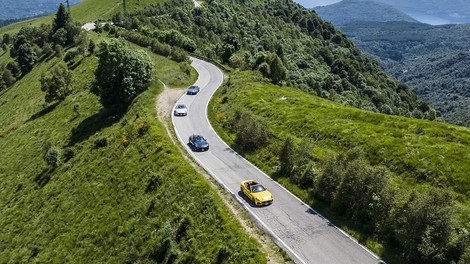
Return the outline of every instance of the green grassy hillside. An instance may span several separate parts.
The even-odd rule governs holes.
[[[456,230],[463,229],[470,220],[470,162],[470,129],[453,125],[416,119],[379,114],[341,105],[289,87],[281,87],[263,82],[261,77],[248,72],[240,72],[231,75],[230,79],[216,94],[211,105],[211,119],[220,134],[231,146],[284,185],[345,229],[349,231],[393,264],[394,255],[389,253],[399,247],[401,234],[392,230],[402,228],[396,225],[404,215],[402,206],[412,201],[414,196],[427,193],[438,195],[440,189],[450,191],[454,197],[455,207],[451,215],[438,215],[439,220],[450,218]],[[257,119],[256,123],[264,123],[269,127],[270,135],[265,145],[253,150],[243,149],[240,144],[240,136],[235,125],[242,112],[252,112]],[[384,189],[377,188],[372,196],[377,195],[386,210],[374,213],[375,216],[385,213],[384,222],[377,222],[374,216],[368,220],[368,212],[360,215],[352,209],[343,211],[340,203],[347,203],[348,209],[368,198],[367,191],[375,187],[371,184],[386,180]],[[283,172],[281,154],[289,137],[298,143],[296,158],[292,158],[294,165],[291,172]],[[319,199],[326,190],[319,189],[319,183],[326,177],[333,177],[334,186],[330,195],[332,200]],[[370,175],[361,170],[372,172],[372,181],[355,186],[353,182],[345,182],[346,177],[364,177],[359,175]],[[359,200],[347,198],[353,190],[357,191]],[[346,186],[351,189],[346,196],[337,190]],[[377,227],[383,224],[388,227],[386,232]],[[458,258],[458,254],[454,253],[446,259]],[[365,204],[366,208],[371,205],[373,199]],[[252,135],[256,135],[256,131],[248,129]],[[406,256],[414,252],[404,250]],[[358,163],[361,169],[351,167]],[[420,237],[413,245],[421,243]],[[350,160],[343,164],[342,159]],[[467,238],[459,238],[463,242]],[[383,243],[379,247],[376,242]],[[388,203],[385,199],[392,199]]]
[[[151,262],[164,263],[260,263],[267,262],[258,242],[247,234],[210,185],[187,161],[168,136],[165,128],[156,118],[156,97],[163,90],[160,81],[171,87],[185,87],[197,80],[197,74],[185,61],[178,63],[144,49],[156,66],[153,84],[136,98],[125,114],[116,116],[102,107],[98,97],[89,91],[95,79],[94,72],[98,65],[98,57],[77,55],[68,65],[74,74],[73,91],[64,101],[47,103],[39,80],[63,59],[63,55],[75,51],[77,47],[67,46],[62,53],[42,55],[31,70],[18,78],[14,84],[0,92],[0,160],[0,178],[5,185],[0,191],[0,225],[2,229],[0,236],[0,263],[54,262],[95,263]],[[121,1],[86,1],[72,8],[73,21],[93,21],[97,19],[108,19],[119,10]],[[52,17],[45,17],[1,28],[1,33],[18,31],[23,26],[35,26],[52,21]],[[45,155],[48,149],[58,149],[58,167],[47,166]],[[127,0],[127,9],[131,11],[159,1],[139,1]],[[91,32],[85,36],[85,45],[92,39],[96,44],[110,36]],[[11,44],[0,52],[0,64],[11,62],[10,54]],[[129,43],[135,50],[141,48]]]
[[[3,183],[0,193],[0,225],[2,229],[0,236],[0,263],[57,262],[94,263],[152,262],[163,263],[217,263],[266,263],[266,257],[259,249],[259,244],[245,232],[207,182],[182,156],[180,151],[170,140],[162,124],[157,121],[155,109],[156,96],[163,90],[159,80],[172,87],[184,87],[194,82],[198,76],[192,68],[189,75],[182,70],[180,64],[148,52],[156,65],[155,80],[148,90],[141,94],[123,116],[113,116],[101,107],[98,98],[89,91],[98,61],[94,56],[86,57],[72,67],[75,77],[74,92],[62,102],[46,104],[40,88],[40,76],[62,60],[55,57],[44,58],[26,75],[0,94],[0,160],[0,178]],[[48,167],[44,159],[45,149],[58,148],[60,162],[57,168]],[[89,37],[97,42],[106,37],[90,33]],[[8,55],[2,54],[1,61],[8,60]]]
[[[273,137],[282,139],[286,134],[292,134],[299,138],[306,137],[314,138],[319,146],[337,151],[343,151],[350,148],[359,147],[365,150],[371,163],[385,165],[408,180],[415,182],[426,182],[440,186],[449,186],[466,197],[470,196],[470,163],[466,162],[470,159],[470,129],[463,127],[437,122],[378,114],[341,105],[285,87],[280,87],[261,82],[255,82],[256,77],[239,74],[232,77],[230,83],[234,89],[225,89],[221,92],[226,99],[227,103],[221,106],[219,111],[226,112],[231,115],[234,109],[242,108],[251,111],[269,121],[271,127],[273,131]],[[275,163],[266,166],[272,172],[277,167]],[[280,100],[283,96],[287,100]]]
[[[109,21],[116,13],[124,11],[122,3],[122,0],[102,0],[98,1],[94,0],[84,0],[80,3],[71,7],[71,15],[74,20],[80,22],[80,23],[93,22],[99,19],[105,21]],[[50,24],[54,15],[26,20],[0,28],[0,34],[17,32],[21,27],[30,26],[38,26],[43,23]],[[167,0],[126,0],[126,8],[127,12],[136,11],[152,4],[165,2]]]

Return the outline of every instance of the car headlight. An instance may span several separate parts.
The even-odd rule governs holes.
[[[260,199],[256,197],[255,199],[256,201],[260,201]]]

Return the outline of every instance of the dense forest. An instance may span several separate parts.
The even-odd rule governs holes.
[[[385,70],[401,81],[408,84],[424,100],[428,102],[441,113],[446,121],[461,125],[470,126],[470,78],[468,66],[470,62],[470,44],[468,40],[470,36],[470,24],[455,25],[432,26],[425,24],[401,22],[376,23],[372,22],[355,22],[341,27],[342,31],[357,43],[360,48],[380,60]]]
[[[187,51],[203,55],[242,70],[257,70],[274,83],[297,87],[304,91],[345,104],[376,112],[434,120],[440,116],[426,103],[418,99],[415,93],[405,85],[394,80],[383,71],[376,61],[367,57],[348,39],[330,23],[321,20],[316,13],[290,1],[274,1],[268,3],[264,1],[227,1],[209,1],[201,8],[193,9],[189,0],[179,0],[171,4],[157,5],[139,12],[131,13],[128,20],[122,22],[122,16],[117,15],[113,21],[133,30],[132,34],[119,32],[119,29],[113,29],[117,35],[123,34],[130,40],[145,46],[149,45],[158,48],[163,43],[177,46]]]

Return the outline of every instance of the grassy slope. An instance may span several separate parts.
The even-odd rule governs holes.
[[[74,69],[75,79],[75,92],[62,103],[45,106],[44,95],[40,90],[39,77],[59,61],[55,58],[44,60],[12,87],[0,94],[0,146],[1,151],[0,177],[3,183],[0,193],[0,224],[2,231],[0,238],[0,262],[101,262],[170,261],[175,256],[182,262],[212,262],[216,259],[230,258],[228,262],[237,263],[243,259],[252,262],[265,262],[264,254],[259,251],[257,243],[244,232],[203,178],[184,160],[176,147],[172,145],[162,125],[155,118],[155,98],[162,88],[157,81],[137,99],[126,115],[119,117],[106,117],[103,113],[97,97],[88,91],[93,80],[93,72],[97,64],[96,57],[87,57]],[[167,59],[151,54],[157,66],[156,78],[173,87],[187,86],[196,80],[195,70],[189,77],[182,73],[179,65]],[[86,1],[72,8],[72,13],[79,16],[78,20],[94,20],[98,17],[106,19],[110,12],[104,13],[120,1]],[[68,161],[61,155],[63,164],[55,169],[48,168],[43,159],[43,147],[48,144],[56,145],[63,154],[66,149],[71,149],[76,155]],[[35,25],[52,20],[48,17],[3,28],[0,33],[13,32],[25,25]],[[137,8],[155,1],[128,1],[128,8]],[[104,137],[109,141],[107,147],[97,147],[93,142]],[[9,56],[2,52],[0,56],[1,61],[9,60]],[[146,133],[138,133],[147,124],[151,125]],[[75,105],[79,105],[79,116],[72,110]],[[92,34],[96,42],[104,37]]]
[[[97,19],[106,20],[110,20],[113,15],[123,10],[122,4],[122,0],[83,0],[83,2],[71,7],[72,18],[76,21],[83,23],[96,21]],[[52,22],[54,15],[47,16],[23,21],[0,28],[0,34],[7,33],[16,33],[21,27],[30,26],[38,26],[43,23],[49,24]],[[127,9],[128,13],[137,10],[154,3],[164,2],[167,0],[126,0]]]
[[[184,258],[190,255],[202,261],[213,261],[222,246],[234,255],[233,261],[249,255],[253,261],[263,261],[263,255],[258,251],[256,243],[240,230],[239,224],[234,221],[210,187],[182,157],[166,136],[163,127],[155,120],[155,97],[161,90],[161,85],[157,82],[138,98],[127,114],[120,118],[104,117],[100,115],[101,108],[97,98],[88,92],[97,60],[93,57],[87,57],[74,71],[77,82],[75,93],[54,107],[43,108],[43,94],[40,90],[38,79],[41,73],[46,71],[58,61],[54,58],[41,63],[30,73],[0,97],[2,101],[0,128],[13,127],[0,141],[1,154],[0,177],[4,185],[0,191],[0,225],[3,231],[0,237],[0,262],[11,262],[48,261],[69,262],[79,260],[83,262],[116,262],[142,260],[150,257],[154,259],[164,238],[171,237],[178,246],[170,247]],[[182,76],[176,63],[153,55],[158,70],[156,77],[167,83],[175,85],[187,85],[195,81],[195,75],[176,81],[172,76]],[[48,168],[42,158],[46,141],[57,147],[63,152],[65,148],[72,148],[77,155],[54,170]],[[185,217],[191,220],[189,230],[184,239],[176,238],[178,228]],[[109,140],[108,146],[99,148],[94,145],[94,140],[104,137]],[[150,126],[149,132],[139,135],[138,131],[147,122]],[[159,185],[149,192],[148,186],[153,178]],[[72,109],[75,104],[80,104],[80,116],[76,115]],[[162,77],[161,71],[167,71],[172,68],[172,73]],[[130,143],[126,148],[122,137],[129,139]]]
[[[212,113],[214,121],[216,112],[229,116],[233,115],[233,109],[242,109],[251,111],[268,122],[275,138],[266,149],[246,154],[250,159],[270,174],[274,173],[279,166],[277,158],[270,153],[276,153],[286,136],[290,134],[298,138],[309,138],[315,141],[315,152],[318,159],[331,150],[337,152],[356,147],[363,149],[372,164],[383,164],[400,176],[396,181],[401,187],[414,188],[419,184],[426,183],[439,186],[450,186],[458,195],[458,199],[466,208],[470,207],[468,198],[470,194],[470,162],[470,129],[448,124],[374,113],[340,105],[287,87],[280,87],[265,83],[255,81],[252,75],[247,73],[239,73],[232,76],[231,81],[232,89],[221,89],[227,92],[222,95],[219,91],[215,97],[226,97],[227,103],[216,106]],[[225,136],[226,140],[233,143],[233,136]],[[279,100],[284,96],[288,100]]]

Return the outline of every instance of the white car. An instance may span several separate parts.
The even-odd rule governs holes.
[[[177,116],[186,116],[188,111],[188,110],[185,104],[177,104],[174,110],[174,115]]]

